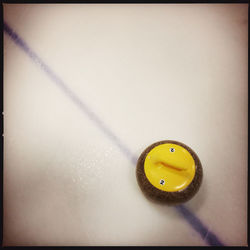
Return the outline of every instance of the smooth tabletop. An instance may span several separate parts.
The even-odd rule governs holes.
[[[207,238],[213,233],[226,246],[247,246],[247,221],[248,73],[248,4],[4,4],[4,222],[4,245],[49,246],[75,245],[92,246],[96,245],[179,246],[208,246]],[[176,208],[153,203],[146,199],[139,187],[135,176],[136,162],[143,150],[151,144],[161,140],[175,140],[185,143],[197,153],[203,166],[204,178],[199,192],[184,206],[205,225],[206,230],[202,237],[193,220],[189,221]]]

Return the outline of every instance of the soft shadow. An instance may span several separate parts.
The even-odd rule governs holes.
[[[189,207],[193,212],[198,212],[203,206],[207,196],[207,185],[206,180],[203,175],[203,179],[200,188],[193,198],[185,203],[185,205]]]

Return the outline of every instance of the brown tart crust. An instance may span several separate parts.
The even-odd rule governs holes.
[[[176,205],[187,201],[191,199],[198,191],[200,187],[202,180],[203,176],[203,172],[201,163],[197,155],[191,148],[184,144],[180,142],[172,140],[164,140],[152,144],[145,149],[140,156],[137,162],[136,173],[137,180],[140,187],[142,191],[148,199],[161,203],[165,203],[169,205]],[[191,154],[195,162],[195,175],[192,181],[189,186],[182,190],[175,192],[169,192],[161,190],[155,187],[150,183],[145,174],[144,169],[144,165],[145,159],[148,153],[155,147],[162,144],[167,144],[165,143],[170,143],[182,146],[184,148]]]

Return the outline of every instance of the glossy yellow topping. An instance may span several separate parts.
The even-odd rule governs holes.
[[[169,192],[174,192],[182,190],[186,188],[192,181],[195,175],[195,162],[192,156],[186,149],[181,146],[176,144],[166,143],[167,144],[162,144],[155,147],[148,153],[145,159],[144,166],[144,170],[147,178],[152,185],[161,190]]]

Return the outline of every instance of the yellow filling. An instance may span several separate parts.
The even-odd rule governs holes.
[[[152,185],[161,190],[169,192],[174,192],[179,191],[186,188],[192,181],[195,175],[195,162],[192,156],[186,149],[181,146],[176,144],[166,143],[167,144],[162,144],[155,147],[149,152],[145,159],[144,166],[144,170],[147,178]]]

